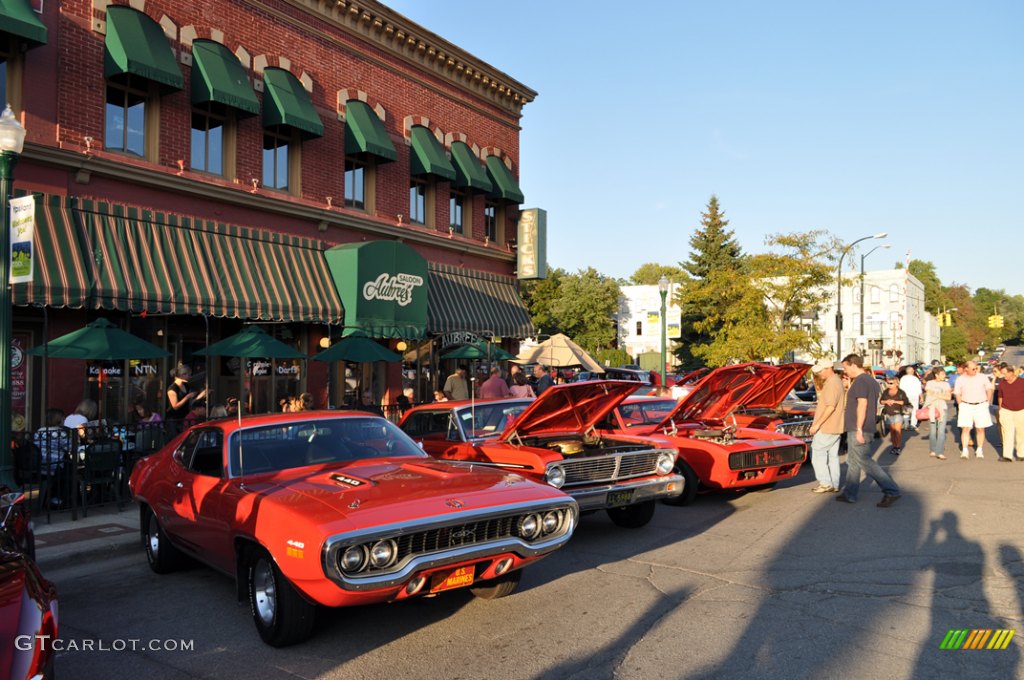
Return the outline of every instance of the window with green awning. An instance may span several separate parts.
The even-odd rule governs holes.
[[[470,270],[438,263],[429,263],[429,275],[427,333],[438,334],[466,331],[518,338],[530,337],[536,332],[528,312],[516,289],[514,279],[486,272]]]
[[[285,126],[295,129],[308,136],[318,137],[323,135],[324,129],[321,119],[316,112],[309,94],[296,77],[286,70],[272,67],[264,69],[263,127],[268,128],[276,126]]]
[[[37,14],[33,11],[28,0],[0,0],[0,33],[6,33],[23,39],[33,46],[39,46],[47,43],[47,29]]]
[[[448,159],[443,147],[430,130],[423,126],[414,126],[411,131],[411,146],[410,173],[414,176],[431,175],[443,179],[452,180],[456,179],[456,171]]]
[[[366,103],[359,100],[350,100],[346,103],[345,112],[345,154],[371,156],[384,161],[397,161],[397,154],[385,129],[382,122],[371,108]]]
[[[451,150],[456,176],[452,183],[453,187],[488,193],[493,190],[493,186],[483,166],[467,144],[461,141],[452,142]]]
[[[209,40],[195,40],[192,45],[193,62],[191,82],[191,99],[193,104],[202,106],[211,103],[218,103],[235,109],[243,114],[255,114],[259,112],[259,103],[250,85],[246,72],[234,54],[223,44]]]
[[[164,87],[179,90],[184,87],[184,80],[172,50],[159,24],[147,15],[128,6],[110,5],[107,9],[107,22],[105,44],[104,71],[106,78],[125,75],[134,75],[154,82]]]
[[[515,178],[499,157],[491,155],[485,159],[487,173],[493,185],[490,195],[513,203],[520,204],[524,202],[524,197]]]

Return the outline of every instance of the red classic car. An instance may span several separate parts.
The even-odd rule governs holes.
[[[764,388],[765,377],[759,377],[750,365],[734,365],[713,370],[696,383],[692,392],[678,402],[668,398],[634,397],[627,400],[611,413],[599,426],[603,431],[647,436],[678,448],[679,456],[676,471],[686,479],[684,493],[673,502],[685,505],[693,501],[699,487],[708,490],[736,490],[769,485],[781,479],[795,476],[806,458],[807,447],[801,440],[778,432],[737,426],[732,420],[732,412],[747,394],[755,394]]]
[[[634,381],[589,381],[551,387],[535,400],[511,399],[480,401],[440,402],[417,407],[406,413],[399,425],[431,455],[442,459],[468,461],[512,471],[562,489],[578,501],[581,510],[605,509],[616,524],[630,528],[646,525],[653,516],[656,499],[678,496],[682,491],[682,477],[672,472],[677,453],[675,447],[636,436],[602,436],[593,428],[637,387]]]
[[[23,495],[2,487],[0,491],[0,677],[16,679],[52,677],[54,656],[52,642],[57,636],[58,602],[55,587],[43,577],[34,562],[34,538],[29,514],[25,508]]]
[[[743,396],[733,415],[737,426],[765,429],[783,433],[801,439],[807,443],[811,441],[810,427],[813,422],[815,403],[799,400],[792,392],[795,387],[808,373],[810,365],[802,363],[790,363],[777,366],[759,363],[743,364],[751,368],[754,375],[763,380],[762,387]]]
[[[466,586],[479,598],[501,597],[514,591],[524,566],[556,550],[569,540],[579,515],[576,503],[565,494],[517,475],[480,466],[445,463],[430,458],[394,424],[368,413],[327,411],[283,414],[214,421],[193,427],[158,452],[136,463],[129,485],[140,506],[141,529],[150,566],[157,574],[171,571],[186,554],[236,578],[239,599],[248,598],[256,628],[265,642],[276,647],[296,643],[312,634],[315,605],[334,607],[390,601]]]

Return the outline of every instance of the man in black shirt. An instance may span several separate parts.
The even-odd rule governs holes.
[[[842,493],[835,499],[840,502],[856,503],[862,471],[877,482],[885,495],[877,505],[886,509],[900,498],[900,490],[889,474],[871,457],[870,446],[876,426],[876,418],[880,389],[876,380],[864,370],[862,357],[851,353],[842,361],[846,374],[851,380],[846,399],[844,426],[847,433],[847,445],[848,449],[846,481]]]

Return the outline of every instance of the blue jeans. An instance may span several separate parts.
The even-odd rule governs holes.
[[[847,467],[846,482],[842,493],[852,501],[856,501],[859,488],[862,470],[870,478],[874,479],[885,495],[900,495],[900,489],[891,477],[869,453],[872,440],[872,433],[864,434],[865,444],[857,443],[856,431],[848,431],[847,436]]]
[[[930,421],[929,442],[930,452],[940,455],[944,453],[947,428],[947,413],[944,409],[939,411],[939,418],[934,418]]]
[[[814,472],[819,485],[838,488],[841,482],[840,473],[840,467],[838,457],[841,435],[823,433],[819,431],[813,435],[811,446],[811,461]]]

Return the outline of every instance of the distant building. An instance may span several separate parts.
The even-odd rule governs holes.
[[[618,347],[626,351],[635,358],[644,353],[655,352],[660,355],[661,347],[661,299],[659,290],[657,285],[620,286],[621,295],[616,316]],[[671,351],[674,345],[673,338],[678,338],[680,334],[681,310],[679,306],[671,302],[677,289],[674,284],[668,293],[665,319],[668,341],[669,362],[672,358]]]

